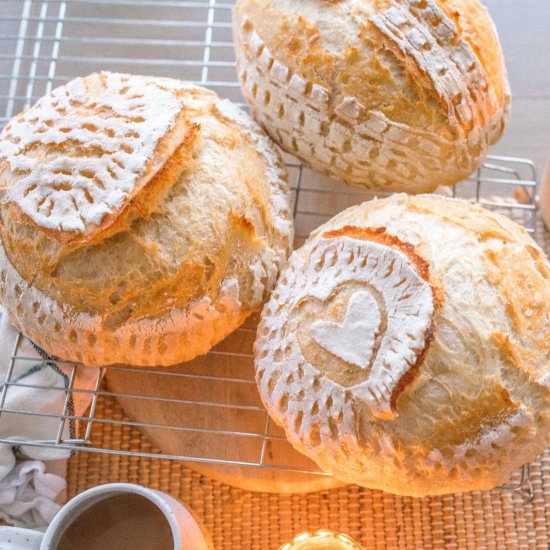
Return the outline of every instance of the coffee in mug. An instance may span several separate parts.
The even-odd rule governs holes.
[[[61,534],[55,548],[57,550],[129,550],[164,550],[174,548],[174,541],[168,521],[164,515],[154,503],[141,495],[130,493],[117,494],[96,502],[76,515]]]
[[[66,504],[55,517],[45,533],[40,545],[40,550],[210,550],[212,546],[208,535],[189,510],[179,501],[164,493],[137,485],[121,483],[114,483],[93,488],[79,495]]]

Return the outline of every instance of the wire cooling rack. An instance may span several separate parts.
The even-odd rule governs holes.
[[[37,358],[20,352],[25,337],[18,335],[10,357],[6,379],[0,397],[0,416],[18,415],[49,418],[58,423],[57,436],[51,439],[26,441],[25,446],[178,459],[193,462],[289,470],[326,476],[310,463],[304,467],[279,430],[271,425],[255,391],[251,349],[256,326],[252,319],[227,340],[236,338],[237,344],[222,343],[200,360],[201,368],[151,370],[117,367],[96,369],[49,359],[44,362],[68,372],[68,384],[63,388],[27,384],[13,375],[19,362],[37,362]],[[140,1],[136,0],[0,0],[0,127],[43,94],[77,76],[100,70],[153,74],[188,80],[210,88],[241,105],[243,101],[235,75],[231,27],[232,1],[202,0],[193,1],[171,0]],[[472,177],[445,193],[479,202],[488,208],[507,213],[534,234],[536,226],[536,170],[529,159],[491,156]],[[214,438],[239,438],[257,443],[252,457],[216,457],[206,449],[200,454],[170,454],[135,452],[122,448],[105,448],[98,445],[94,433],[114,425],[135,426],[150,435],[156,431],[196,434]],[[287,156],[296,231],[296,246],[300,245],[312,230],[344,208],[373,197],[371,192],[342,186],[303,167]],[[179,385],[207,384],[246,388],[247,402],[226,401],[213,394],[209,401],[199,400],[191,394],[175,398],[172,393],[149,395],[109,390],[103,378],[115,372],[166,380],[166,389]],[[128,404],[133,400],[162,402],[189,412],[176,423],[158,424],[103,417],[97,414],[101,400],[114,398]],[[15,387],[65,392],[60,409],[46,412],[7,408],[8,394]],[[503,489],[518,491],[528,498],[533,496],[527,465]],[[234,424],[211,427],[194,423],[204,411],[213,409]],[[91,405],[82,416],[75,415],[71,406],[74,395],[90,393]],[[94,381],[89,389],[78,388],[75,383],[81,372],[93,370]],[[271,459],[270,445],[288,445],[283,464]],[[226,364],[219,368],[219,358],[239,364],[228,373]],[[238,423],[243,414],[251,415],[253,421],[244,426]],[[77,422],[77,431],[65,429]],[[0,442],[11,442],[0,433]]]

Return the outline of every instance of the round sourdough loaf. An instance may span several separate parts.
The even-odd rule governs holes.
[[[550,263],[524,230],[506,218],[465,202],[428,195],[413,197],[398,195],[349,208],[315,231],[302,248],[294,252],[262,314],[255,346],[257,381],[263,401],[275,422],[284,428],[291,444],[343,481],[400,494],[418,496],[491,488],[506,481],[513,470],[536,457],[550,442]]]
[[[247,115],[212,92],[176,80],[120,74],[104,73],[78,78],[56,89],[11,121],[0,134],[0,298],[17,327],[47,352],[64,359],[94,365],[121,363],[137,365],[167,365],[185,361],[205,352],[241,324],[252,311],[259,309],[268,295],[289,252],[292,234],[285,167],[269,139]]]
[[[428,192],[443,184],[453,184],[468,176],[484,160],[488,147],[498,140],[504,128],[509,108],[510,96],[503,58],[495,28],[485,8],[475,0],[239,0],[234,11],[234,33],[239,77],[244,95],[255,117],[281,146],[313,168],[350,184],[389,191]]]

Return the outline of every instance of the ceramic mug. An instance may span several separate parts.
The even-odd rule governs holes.
[[[161,513],[166,530],[164,536],[173,541],[173,550],[210,550],[212,546],[207,535],[189,510],[180,502],[167,494],[138,485],[123,483],[113,483],[92,488],[80,494],[67,503],[54,518],[45,533],[12,527],[0,527],[0,550],[56,550],[65,533],[69,532],[69,528],[77,519],[86,525],[86,521],[91,514],[93,509],[98,510],[102,501],[107,501],[116,497],[143,497]],[[132,521],[131,512],[121,516],[114,514],[110,518],[122,517],[125,521]],[[101,528],[95,530],[100,538]],[[116,518],[113,527],[116,527]],[[162,550],[167,547],[163,545]]]
[[[0,526],[0,550],[39,550],[41,542],[43,537],[43,533],[33,530],[15,527],[5,526]]]

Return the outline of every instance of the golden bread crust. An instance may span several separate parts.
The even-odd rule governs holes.
[[[342,480],[399,494],[418,496],[488,489],[505,482],[516,468],[536,458],[550,442],[550,263],[524,229],[507,218],[466,202],[427,195],[415,196],[400,195],[355,206],[341,213],[314,232],[302,248],[294,252],[262,314],[255,347],[257,380],[263,401],[275,422],[283,427],[295,447]],[[410,274],[416,255],[429,267],[429,287],[438,289],[442,299],[433,294],[434,309],[429,308],[430,297]],[[385,256],[372,247],[362,248],[356,238],[349,244],[350,235],[361,236],[359,228],[366,228],[367,234],[387,234],[397,241],[385,238]],[[399,338],[371,337],[373,328],[391,336],[391,326],[380,323],[377,308],[385,307],[387,319],[416,319],[395,332]],[[384,299],[359,310],[357,295],[364,292],[361,279],[379,287]],[[398,391],[389,414],[380,414],[372,398],[382,396],[386,388]],[[386,367],[380,376],[371,363],[357,361],[371,347]],[[327,255],[320,266],[317,252],[328,236],[332,237],[337,255]],[[414,247],[414,255],[401,263],[394,251],[395,241]],[[424,353],[408,354],[420,346],[399,346],[407,336],[422,336]],[[409,367],[402,370],[399,358],[407,358]],[[331,331],[319,331],[328,321]],[[321,347],[311,352],[312,340]],[[342,290],[342,276],[350,288]],[[433,315],[423,317],[422,306]],[[430,318],[435,330],[429,335]],[[338,364],[338,379],[332,374]],[[408,304],[401,299],[414,297]]]
[[[501,50],[494,26],[487,12],[477,0],[384,0],[323,2],[319,0],[272,1],[264,0],[239,0],[234,10],[234,34],[239,78],[244,95],[254,115],[278,144],[313,168],[349,184],[388,191],[427,192],[442,184],[453,184],[467,177],[484,159],[489,146],[498,140],[504,129],[509,110],[510,94]]]
[[[0,296],[14,322],[36,343],[56,356],[95,365],[129,363],[137,365],[174,364],[204,353],[235,328],[264,302],[290,249],[292,234],[285,167],[269,139],[243,112],[210,91],[174,80],[112,74],[105,82],[128,82],[127,94],[132,95],[131,86],[162,86],[177,98],[180,110],[172,117],[177,129],[166,125],[140,175],[127,195],[117,208],[80,232],[66,232],[62,220],[57,229],[44,226],[48,219],[23,213],[11,190],[19,184],[3,172],[0,185],[7,189],[0,204],[2,251]],[[51,166],[68,153],[60,144],[47,153]],[[86,164],[88,157],[81,152],[88,146],[88,141],[73,151],[73,164]],[[104,182],[103,197],[109,184],[117,192],[127,172]],[[68,111],[59,124],[71,125],[81,114]],[[33,190],[37,193],[54,186],[37,178]],[[87,99],[88,109],[103,109],[91,94]],[[79,190],[79,172],[74,172],[69,183]],[[39,142],[33,150],[53,146]],[[71,187],[58,192],[71,196]],[[66,93],[62,90],[51,93],[55,96]],[[75,215],[86,218],[78,208]],[[110,97],[109,87],[101,92]],[[181,138],[175,144],[173,134]]]

